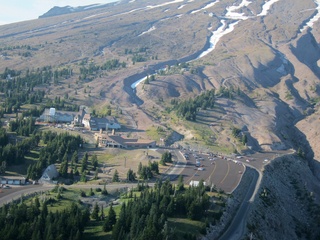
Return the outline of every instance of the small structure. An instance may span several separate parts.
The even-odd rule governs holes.
[[[60,175],[59,174],[57,170],[55,165],[53,164],[49,166],[48,166],[44,172],[42,176],[39,180],[39,182],[43,183],[45,182],[49,183],[53,183],[54,178],[56,178]]]
[[[12,185],[24,185],[25,183],[25,179],[24,177],[12,176],[7,176],[5,177],[0,177],[0,184],[7,185],[5,184]]]

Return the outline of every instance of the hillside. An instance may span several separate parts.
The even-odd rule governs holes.
[[[277,159],[285,176],[281,180],[276,163],[266,168],[262,188],[270,189],[274,182],[270,180],[274,174],[280,181],[286,182],[291,171],[296,175],[296,182],[313,182],[318,187],[320,178],[319,126],[320,64],[318,1],[309,0],[301,1],[297,0],[217,1],[158,0],[154,1],[136,0],[104,5],[94,8],[81,8],[77,11],[64,11],[62,15],[56,16],[55,9],[47,13],[45,18],[0,26],[0,74],[8,68],[25,72],[49,67],[54,70],[69,69],[73,74],[54,83],[54,78],[38,87],[46,90],[46,97],[52,99],[66,94],[74,104],[98,107],[110,104],[124,112],[135,124],[136,134],[142,136],[147,129],[157,126],[176,131],[192,144],[194,139],[201,139],[228,152],[271,151],[291,149],[303,152],[304,161],[290,156],[291,165],[287,160]],[[210,89],[216,89],[215,107],[198,111],[198,125],[192,125],[175,117],[173,103],[193,98]],[[261,214],[258,220],[267,222],[269,218],[285,220],[286,227],[276,222],[270,230],[276,238],[299,227],[291,221],[301,222],[295,211],[290,218],[280,212],[281,204],[288,206],[292,203],[281,195],[272,211]],[[246,146],[241,145],[238,140],[232,137],[231,130],[235,126],[248,138]],[[139,79],[155,73],[154,81],[142,82],[133,90],[130,86]],[[290,186],[276,185],[274,194],[286,194],[291,191]],[[319,203],[319,189],[306,185],[306,191],[313,192],[314,202]],[[265,226],[261,224],[254,229],[258,236],[267,239]],[[256,220],[255,211],[260,211],[261,202],[257,202],[250,214],[250,224]],[[101,68],[116,59],[121,64],[109,69]],[[296,169],[304,169],[305,174],[298,174]],[[287,228],[278,234],[276,227]],[[302,216],[307,213],[307,209],[302,209]],[[298,230],[304,237],[309,235]],[[320,235],[314,234],[311,239]],[[313,221],[310,215],[308,221]]]

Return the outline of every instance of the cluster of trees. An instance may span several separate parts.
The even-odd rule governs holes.
[[[21,71],[17,71],[17,70],[10,69],[6,67],[3,73],[0,74],[0,78],[3,79],[5,79],[9,76],[13,77],[18,76],[21,74]]]
[[[7,92],[4,90],[14,90],[16,89],[20,91],[26,88],[30,88],[31,90],[35,87],[45,83],[49,84],[50,82],[57,83],[58,80],[68,78],[73,75],[72,69],[68,68],[54,69],[50,66],[45,67],[36,69],[37,70],[29,70],[28,68],[23,76],[21,71],[12,70],[7,68],[5,70],[0,76],[2,79],[6,79],[8,81],[2,81],[0,85],[0,92]]]
[[[132,58],[133,65],[134,64],[137,62],[145,62],[146,61],[146,57],[142,56],[144,55],[138,54],[134,54]]]
[[[88,66],[85,66],[86,62],[82,62],[80,69],[80,73],[79,80],[82,80],[87,79],[87,76],[90,76],[98,74],[101,70],[105,70],[109,71],[114,69],[125,68],[126,68],[126,63],[124,62],[121,63],[118,58],[106,61],[103,65],[97,65],[92,62],[90,62]]]
[[[44,106],[41,106],[39,107],[34,106],[29,109],[23,111],[22,113],[22,117],[30,117],[28,116],[34,117],[39,116],[43,113],[44,109]]]
[[[38,132],[40,138],[46,146],[40,149],[39,160],[34,164],[29,166],[27,173],[27,178],[33,179],[37,179],[41,177],[42,172],[45,168],[50,165],[58,162],[63,163],[69,160],[69,156],[74,155],[83,144],[83,139],[79,136],[74,136],[67,133],[59,134],[50,131],[46,132]],[[68,170],[68,165],[66,167]]]
[[[142,165],[141,161],[138,166],[138,170],[137,172],[140,178],[141,179],[145,180],[153,178],[154,174],[159,174],[159,170],[158,163],[159,162],[153,161],[154,162],[148,161],[148,166]]]
[[[161,164],[165,166],[167,162],[168,163],[172,163],[172,156],[171,152],[167,151],[166,152],[162,154],[161,158],[160,163]]]
[[[215,103],[215,90],[213,89],[205,92],[193,99],[189,99],[181,102],[180,103],[174,100],[170,102],[173,104],[178,116],[190,121],[196,121],[196,114],[199,108],[205,110],[209,108],[213,108]]]
[[[126,48],[125,48],[124,52],[127,56],[127,54],[132,54],[146,52],[148,48],[146,47],[141,47],[135,50],[130,49]]]
[[[30,150],[38,146],[40,140],[38,136],[36,135],[31,136],[33,137],[23,139],[23,140],[15,144],[11,144],[9,141],[9,138],[7,133],[5,129],[1,128],[0,129],[0,162],[1,166],[6,165],[10,166],[11,165],[15,165],[24,163],[25,158],[23,157],[30,152]],[[4,170],[3,168],[2,171]]]
[[[227,87],[229,88],[221,86],[218,92],[218,95],[221,97],[230,98],[228,99],[233,99],[235,94],[239,96],[243,93],[242,92],[239,87],[236,89],[233,88],[233,86]]]
[[[12,50],[17,49],[25,49],[30,50],[33,48],[29,45],[18,45],[14,46],[5,46],[0,48],[0,51]]]
[[[57,98],[56,96],[54,100],[48,99],[47,100],[45,106],[46,108],[50,108],[53,107],[60,110],[69,111],[79,111],[79,106],[75,104],[67,104],[65,99],[61,99],[61,98],[59,95]]]
[[[113,226],[113,227],[105,223],[109,227],[104,227],[104,231],[110,231],[111,227],[113,239],[162,239],[176,239],[177,237],[175,231],[168,224],[168,218],[176,216],[182,217],[184,216],[194,220],[201,220],[205,215],[205,211],[209,208],[210,204],[209,198],[205,191],[205,188],[202,181],[198,187],[191,187],[185,190],[179,191],[176,190],[169,181],[161,182],[162,181],[156,183],[154,189],[146,189],[142,191],[140,197],[134,197],[132,200],[122,204],[118,218]]]
[[[189,63],[177,63],[174,65],[166,65],[166,67],[158,70],[156,71],[158,75],[162,75],[162,76],[166,75],[179,74],[183,74],[184,71],[189,68]],[[192,70],[189,71],[193,74]]]
[[[35,91],[28,89],[24,89],[20,91],[15,91],[9,90],[5,92],[5,96],[6,96],[5,100],[2,104],[3,112],[9,114],[13,113],[17,113],[21,106],[21,105],[26,104],[31,104],[40,103],[42,102],[45,95],[45,91],[43,90],[35,90]]]
[[[89,156],[87,152],[86,152],[82,158],[81,161],[80,172],[81,174],[80,181],[85,182],[87,181],[87,175],[88,175],[90,170],[89,167]],[[98,179],[98,163],[97,154],[96,156],[95,154],[91,156],[91,170],[95,171],[95,174],[94,179]],[[80,174],[79,173],[76,165],[77,161],[76,162],[72,160],[71,163],[71,172],[70,170],[71,176],[69,176],[69,178],[73,178],[73,175],[71,174],[75,173],[76,176]],[[76,155],[72,156],[75,157],[75,156]]]
[[[127,181],[131,182],[136,180],[136,175],[132,169],[129,169],[127,173]]]
[[[113,60],[109,60],[102,65],[101,68],[103,70],[109,70],[116,69],[121,67],[124,68],[126,67],[126,63],[125,62],[119,63],[121,62],[117,59],[111,59]]]
[[[0,81],[0,92],[5,94],[6,98],[2,105],[3,110],[4,108],[4,113],[8,113],[17,112],[22,104],[27,104],[42,103],[44,99],[45,94],[45,90],[34,90],[34,87],[44,84],[50,84],[50,80],[57,84],[60,78],[69,78],[72,74],[72,70],[67,68],[57,70],[53,70],[50,66],[48,67],[44,67],[40,69],[30,71],[28,69],[24,75],[19,71],[17,71],[6,68],[4,72],[0,74],[0,78],[6,81]]]
[[[12,121],[9,122],[9,131],[14,132],[21,136],[28,136],[33,133],[35,132],[35,120],[31,117],[19,117],[21,118],[16,118],[16,120]]]
[[[244,145],[247,143],[247,138],[246,134],[241,131],[242,130],[235,127],[233,127],[232,130],[232,136],[236,138]]]
[[[150,82],[155,80],[155,75],[154,74],[152,75],[148,75],[145,81],[144,80],[144,84],[150,84]]]
[[[85,227],[89,220],[90,214],[88,208],[82,209],[73,202],[70,207],[62,211],[53,213],[48,211],[47,205],[46,201],[41,204],[38,198],[35,198],[28,207],[25,203],[17,204],[11,204],[8,206],[3,206],[0,211],[0,235],[2,240],[23,239],[40,240],[44,239],[48,240],[59,239],[64,239],[79,240],[83,238],[83,232]]]

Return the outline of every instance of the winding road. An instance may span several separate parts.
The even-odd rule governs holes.
[[[254,173],[253,178],[251,182],[247,192],[244,199],[235,215],[232,220],[232,221],[227,229],[219,239],[220,240],[238,240],[242,238],[244,234],[246,225],[246,221],[247,217],[251,204],[252,203],[259,188],[262,176],[261,172],[256,170],[257,169],[250,168],[252,169]],[[249,168],[248,165],[247,168]]]

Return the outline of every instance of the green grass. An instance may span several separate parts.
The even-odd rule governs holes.
[[[39,151],[31,150],[32,151],[25,156],[25,161],[23,164],[11,166],[7,166],[6,169],[6,175],[17,176],[26,176],[27,174],[27,170],[29,166],[29,165],[33,164],[38,160],[39,156]]]
[[[50,195],[46,197],[49,198],[51,198],[57,201],[54,202],[49,204],[48,205],[48,210],[53,212],[60,211],[67,208],[72,204],[70,203],[77,201],[80,197],[80,190],[68,189],[63,190],[61,194],[61,199],[58,200],[57,197],[58,193],[54,192],[50,192]]]
[[[113,159],[115,156],[116,155],[106,152],[100,155],[97,155],[98,161],[100,163],[104,163],[109,160]]]
[[[38,160],[39,156],[39,151],[31,150],[30,153],[28,153],[25,157],[25,158],[30,160],[33,161]]]
[[[105,232],[102,230],[103,222],[104,221],[90,221],[88,225],[86,227],[84,232],[83,239],[94,240],[112,240],[111,231],[109,232]]]
[[[146,130],[147,137],[148,136],[152,139],[158,141],[160,141],[160,138],[165,138],[166,136],[166,131],[161,129],[161,126],[160,128],[158,127],[153,126]]]
[[[168,221],[169,226],[174,229],[177,234],[178,239],[186,239],[183,237],[187,234],[193,234],[199,237],[201,229],[205,226],[203,222],[191,220],[187,218],[169,218]]]

